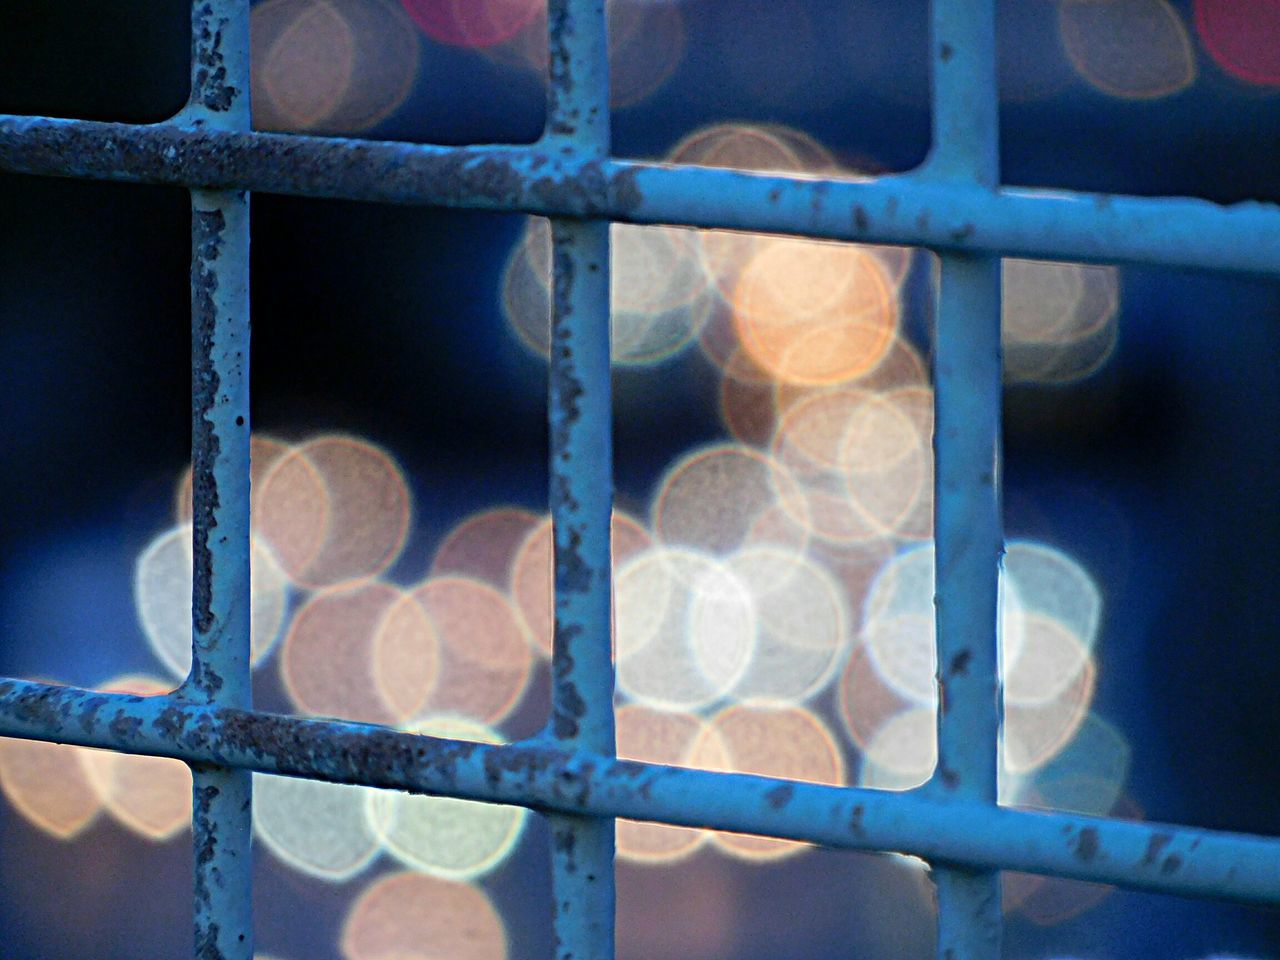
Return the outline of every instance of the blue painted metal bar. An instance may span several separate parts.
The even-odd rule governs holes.
[[[1000,323],[1000,267],[998,258],[953,252],[942,253],[933,362],[935,397],[935,507],[938,722],[938,762],[928,789],[938,796],[994,805],[997,800],[998,743],[1000,703],[997,613],[998,572],[1003,549],[998,473],[1001,399]],[[994,0],[932,0],[933,145],[925,170],[929,176],[993,191],[999,182]],[[943,865],[932,872],[938,895],[938,960],[999,960],[1002,936],[1000,872]]]
[[[548,739],[498,746],[423,737],[369,725],[250,712],[192,703],[173,697],[139,697],[0,678],[0,735],[76,744],[319,779],[525,806],[540,810],[617,817],[785,837],[844,849],[897,851],[942,864],[1041,873],[1144,890],[1261,903],[1280,904],[1280,839],[1166,825],[1014,810],[961,799],[814,784],[645,764],[565,749]]]
[[[247,189],[258,192],[405,204],[514,211],[539,214],[764,231],[1030,258],[1156,264],[1280,274],[1280,206],[1250,201],[1227,206],[1189,198],[1151,198],[981,186],[911,174],[860,181],[827,181],[617,160],[584,160],[549,150],[546,142],[533,147],[448,147],[189,128],[177,123],[140,126],[0,115],[0,171],[118,181]]]
[[[551,735],[561,748],[614,756],[614,676],[611,651],[611,548],[612,477],[609,222],[552,219],[553,282],[549,412],[550,434],[550,502],[554,533],[555,633],[554,637]],[[594,162],[607,158],[610,146],[608,65],[604,0],[551,0],[549,7],[550,76],[546,130],[540,146],[553,154]],[[614,952],[615,876],[615,827],[612,819],[554,812],[550,817],[554,936],[557,960],[612,960]]]
[[[938,763],[929,787],[935,795],[991,804],[996,803],[1000,704],[997,637],[997,582],[1003,549],[998,470],[1001,390],[998,259],[945,253],[941,265],[934,362],[935,410],[935,505],[938,720]],[[999,874],[945,869],[934,872],[939,904],[939,956],[952,960],[980,960],[999,957],[1001,917]]]
[[[217,191],[193,189],[192,200],[193,557],[193,652],[191,672],[177,694],[199,703],[245,709],[252,707],[250,659],[249,320],[249,198],[242,190]],[[252,960],[251,771],[193,762],[194,928],[196,960]],[[183,119],[193,129],[249,130],[249,0],[196,0],[192,16],[192,90]]]

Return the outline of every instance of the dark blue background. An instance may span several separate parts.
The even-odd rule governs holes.
[[[1099,375],[1071,387],[1011,389],[1006,396],[1007,532],[1063,547],[1099,578],[1106,602],[1095,709],[1129,738],[1135,752],[1128,792],[1151,819],[1280,834],[1280,655],[1278,467],[1280,287],[1268,279],[1126,267],[1118,350]],[[90,683],[129,669],[149,669],[132,612],[130,575],[137,551],[167,520],[172,484],[189,453],[188,205],[183,191],[0,176],[0,673]],[[418,514],[405,568],[421,567],[436,539],[464,514],[498,502],[543,505],[545,371],[507,333],[497,300],[501,266],[522,225],[514,217],[261,197],[253,198],[254,425],[287,437],[327,428],[357,432],[392,450],[412,477]],[[1041,102],[1006,104],[1001,117],[1005,183],[1133,193],[1280,201],[1280,95],[1250,90],[1219,73],[1199,49],[1200,79],[1184,93],[1150,103],[1115,100],[1073,78],[1054,36],[1052,2],[1002,2],[1001,62],[1008,84],[1048,76],[1061,89]],[[656,157],[696,126],[727,118],[785,123],[812,133],[844,159],[905,170],[928,149],[925,5],[917,0],[813,0],[807,4],[818,71],[789,97],[750,97],[718,80],[728,48],[769,76],[772,41],[765,3],[690,0],[688,56],[671,82],[646,102],[615,115],[615,152]],[[102,823],[74,846],[50,841],[0,805],[0,957],[179,956],[187,950],[189,853],[181,840],[155,847]],[[186,5],[157,0],[14,2],[0,5],[0,111],[131,121],[162,120],[186,98]],[[874,858],[817,852],[779,865],[747,869],[695,860],[680,883],[732,883],[739,905],[736,955],[746,958],[862,956],[904,879]],[[1129,958],[1280,954],[1278,913],[1119,892],[1085,916],[1048,930],[1012,918],[1005,956]],[[436,142],[531,141],[541,128],[541,91],[467,53],[431,45],[409,103],[368,135]],[[713,370],[691,354],[652,370],[617,374],[617,477],[622,502],[642,503],[665,465],[694,444],[720,436]],[[278,932],[262,944],[285,957],[328,956],[350,889],[290,878],[260,862],[259,924]],[[503,908],[515,958],[546,956],[545,856],[537,833],[487,885]],[[903,930],[896,956],[930,956],[931,930]],[[623,908],[655,881],[622,867]],[[877,30],[848,30],[858,16]]]

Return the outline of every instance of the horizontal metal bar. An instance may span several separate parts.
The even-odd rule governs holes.
[[[555,216],[740,229],[1046,259],[1164,264],[1273,274],[1280,271],[1280,206],[1252,201],[1225,206],[1198,199],[1137,197],[1006,188],[996,190],[909,174],[860,181],[811,179],[617,160],[583,160],[551,142],[526,146],[446,147],[345,139],[204,130],[172,123],[144,126],[0,115],[0,170],[32,174],[226,189],[392,203],[515,211]]]
[[[119,695],[12,679],[0,679],[0,734],[341,782],[527,806],[540,810],[627,818],[776,836],[845,849],[902,852],[936,863],[980,869],[1008,869],[1113,884],[1127,888],[1245,902],[1280,903],[1280,839],[1157,824],[1014,810],[969,801],[660,766],[560,750],[551,739],[496,746],[423,737],[369,725],[240,711],[161,697]]]

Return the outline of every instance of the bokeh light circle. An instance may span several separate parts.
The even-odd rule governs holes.
[[[365,796],[370,821],[388,853],[410,868],[447,879],[470,879],[486,874],[507,858],[518,842],[528,814],[524,808],[444,797],[427,797],[392,791],[371,791]],[[490,744],[505,742],[494,730],[482,724],[456,716],[434,716],[409,726],[409,732],[430,736]]]
[[[792,405],[776,426],[772,444],[773,456],[797,482],[797,490],[781,496],[782,505],[798,523],[807,515],[813,536],[823,541],[843,544],[864,542],[895,535],[901,527],[918,525],[919,507],[931,480],[932,464],[927,435],[923,435],[910,408],[899,404],[898,392],[883,394],[851,389],[815,391]]]
[[[371,788],[256,773],[253,778],[253,825],[255,836],[276,858],[291,869],[330,882],[341,882],[359,873],[376,857],[381,848],[380,839],[368,821],[366,805]]]
[[[915,706],[899,712],[884,722],[866,744],[859,782],[861,786],[875,789],[904,790],[919,786],[929,779],[937,763],[936,715],[934,707]]]
[[[395,0],[268,0],[251,8],[251,81],[254,127],[261,130],[352,133],[370,129],[398,109],[408,97],[420,69],[421,47],[413,23]]]
[[[440,641],[434,623],[397,587],[376,581],[317,592],[295,613],[282,646],[280,669],[282,683],[294,706],[307,713],[359,722],[395,725],[406,721],[425,706],[441,675]]]
[[[471,48],[490,46],[511,38],[536,16],[542,8],[542,0],[399,0],[407,13],[426,35],[437,41],[448,45]]]
[[[533,644],[509,596],[486,584],[466,577],[431,577],[410,591],[412,602],[419,605],[436,632],[440,653],[440,676],[422,711],[434,714],[454,714],[487,724],[498,724],[516,708],[528,687],[534,659]]]
[[[337,108],[351,82],[355,68],[356,40],[350,25],[328,0],[270,0],[251,8],[251,82],[254,123],[259,130],[307,130],[322,124]]]
[[[734,320],[739,339],[753,361],[778,380],[815,385],[849,380],[874,368],[885,355],[897,330],[898,298],[880,261],[856,245],[787,238],[772,238],[761,244],[743,268],[731,292]]]
[[[430,572],[432,576],[464,576],[486,583],[501,591],[510,587],[516,554],[530,533],[542,520],[534,511],[512,507],[496,507],[471,515],[453,528],[436,549]]]
[[[882,570],[870,588],[864,604],[862,641],[881,679],[907,701],[928,706],[936,702],[934,679],[936,670],[935,611],[935,550],[931,542],[899,552]],[[1017,659],[1023,640],[1023,605],[1015,583],[1005,574],[999,580],[999,629],[1002,671]]]
[[[843,662],[851,639],[843,596],[834,579],[808,557],[774,547],[753,547],[738,552],[725,559],[725,566],[745,586],[751,597],[757,630],[755,644],[748,666],[732,688],[733,697],[740,700],[755,699],[795,703],[810,699],[826,687]]]
[[[1077,734],[1087,717],[1095,688],[1096,672],[1093,662],[1086,658],[1071,678],[1052,699],[1020,702],[1006,694],[1001,735],[1003,765],[1007,771],[1017,774],[1026,773],[1040,768],[1063,750]]]
[[[831,733],[817,716],[804,708],[755,701],[728,706],[708,721],[710,750],[721,757],[722,769],[734,772],[840,786],[847,782],[843,757]],[[711,837],[719,849],[735,858],[753,861],[777,860],[807,850],[810,846],[801,842],[715,831]],[[699,766],[716,770],[716,760],[699,757]]]
[[[610,270],[611,360],[618,366],[651,366],[679,354],[695,340],[709,315],[706,280],[697,261],[695,232],[683,228],[615,223],[610,228]],[[545,359],[550,355],[551,281],[552,248],[549,222],[543,218],[530,218],[523,237],[509,256],[502,279],[502,309],[510,327],[526,348]]]
[[[23,739],[0,738],[0,790],[22,817],[45,833],[61,840],[72,840],[95,820],[103,804],[88,777],[80,755],[83,748]]]
[[[501,918],[487,895],[474,886],[411,872],[401,872],[380,877],[352,904],[343,923],[339,946],[345,960],[506,960],[508,954],[507,935]]]
[[[273,469],[265,481],[264,501],[271,502],[273,494],[271,487],[282,469],[296,458],[304,458],[320,477],[328,497],[328,519],[323,539],[314,555],[299,571],[289,571],[299,585],[311,588],[322,588],[353,580],[370,579],[385,570],[399,555],[407,536],[410,516],[410,495],[401,470],[386,452],[365,441],[342,435],[325,435],[305,442]]]
[[[635,702],[666,709],[691,710],[704,707],[727,695],[742,678],[750,664],[757,640],[756,612],[750,589],[725,565],[708,556],[685,549],[656,547],[638,554],[618,571],[616,586],[617,690]]]
[[[1215,62],[1228,73],[1249,83],[1272,87],[1280,85],[1280,5],[1273,0],[1193,0],[1196,27],[1200,40]]]
[[[1118,272],[1115,267],[1008,259],[1002,261],[1002,345],[1004,352],[1004,375],[1007,382],[1063,383],[1084,378],[1098,369],[1109,358],[1118,337],[1117,315],[1120,301]]]
[[[135,567],[134,590],[135,607],[150,649],[175,677],[184,678],[190,670],[192,649],[193,533],[190,524],[184,524],[159,534],[140,554]],[[269,549],[256,536],[252,542],[251,567],[251,663],[256,666],[271,651],[281,632],[288,602],[288,580]]]
[[[190,770],[186,763],[175,759],[125,754],[107,750],[83,749],[79,755],[88,779],[97,793],[104,807],[115,820],[137,835],[152,841],[164,841],[188,827],[191,821],[192,781]],[[153,677],[142,675],[125,675],[108,681],[99,687],[104,692],[149,697],[171,692],[172,684]]]
[[[716,554],[724,554],[754,542],[767,542],[801,549],[807,539],[807,520],[800,490],[786,470],[773,458],[746,444],[720,443],[696,449],[671,465],[659,483],[652,509],[652,524],[656,537],[662,542]],[[788,507],[788,513],[799,512],[796,523],[764,525],[781,499],[800,506]]]
[[[1196,63],[1188,32],[1177,11],[1165,0],[1060,0],[1058,5],[1059,29],[1064,48],[1075,70],[1095,88],[1109,95],[1126,99],[1149,100],[1168,96],[1191,85],[1196,77]]]
[[[618,708],[615,715],[618,758],[675,766],[694,766],[696,749],[701,759],[707,757],[709,748],[702,740],[707,736],[707,723],[695,714],[655,710],[636,704],[627,704]],[[618,819],[616,831],[617,856],[624,860],[655,865],[674,863],[691,855],[708,840],[709,834],[706,830]]]
[[[554,628],[553,587],[554,574],[552,522],[549,515],[531,529],[519,547],[512,562],[511,592],[536,653],[548,658],[552,655]],[[611,525],[611,552],[616,582],[616,570],[633,556],[652,545],[652,537],[640,523],[622,511],[613,510]]]

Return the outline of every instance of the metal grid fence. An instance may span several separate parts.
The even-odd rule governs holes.
[[[1280,272],[1280,209],[1273,206],[1008,189],[999,185],[994,0],[932,0],[933,148],[926,163],[912,173],[859,182],[794,178],[616,160],[611,156],[604,0],[550,0],[550,89],[546,133],[532,146],[447,147],[252,133],[249,112],[249,0],[196,0],[193,7],[192,84],[189,105],[169,122],[144,126],[0,115],[0,171],[185,186],[191,189],[194,526],[193,664],[187,680],[172,695],[145,698],[0,678],[0,735],[180,758],[194,771],[195,956],[251,959],[251,770],[532,807],[551,817],[555,939],[559,960],[602,960],[613,956],[613,817],[784,837],[845,849],[898,851],[931,863],[939,903],[938,956],[950,960],[993,958],[1001,953],[1000,869],[1024,871],[1170,893],[1280,904],[1280,840],[1182,827],[1005,809],[995,803],[1000,702],[996,639],[997,575],[1001,557],[999,256],[1150,263],[1269,273]],[[636,763],[616,758],[610,637],[610,480],[609,221],[719,227],[927,247],[941,254],[941,278],[935,342],[938,762],[933,779],[915,791],[892,793]],[[446,740],[345,722],[253,712],[249,679],[249,378],[248,259],[249,191],[542,214],[553,218],[554,289],[550,408],[556,614],[551,722],[541,736],[502,747]]]

